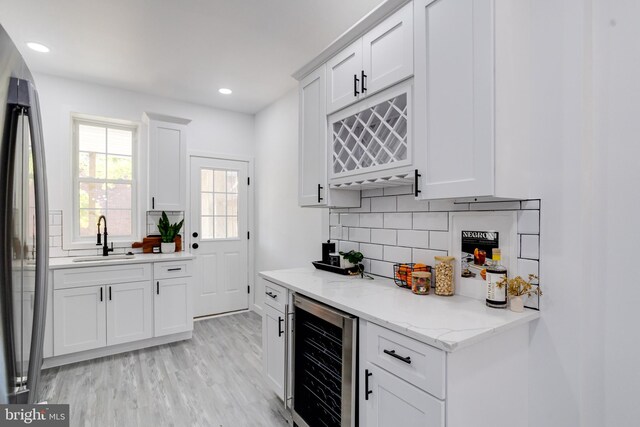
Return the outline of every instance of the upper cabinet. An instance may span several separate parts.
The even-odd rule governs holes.
[[[186,206],[185,194],[186,190],[186,129],[191,120],[150,113],[145,113],[143,118],[148,130],[148,190],[148,210],[184,211]]]
[[[521,1],[497,3],[493,0],[415,0],[415,53],[415,121],[416,165],[420,174],[418,185],[419,196],[424,199],[492,197],[503,198],[527,198],[526,169],[526,123],[521,119],[528,116],[522,107],[526,96],[526,75],[528,70],[524,45],[527,24]]]
[[[327,61],[327,113],[330,114],[392,85],[412,75],[413,71],[413,6],[409,3],[379,24],[349,46]]]

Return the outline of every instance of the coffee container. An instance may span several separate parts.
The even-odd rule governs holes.
[[[335,243],[331,243],[328,239],[326,243],[322,243],[322,262],[325,264],[331,264],[330,254],[335,253],[336,251],[336,247]]]

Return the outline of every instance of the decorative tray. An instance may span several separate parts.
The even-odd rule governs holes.
[[[323,263],[322,261],[313,261],[312,264],[318,269],[335,273],[343,275],[355,275],[360,273],[358,266],[347,268],[343,268]]]

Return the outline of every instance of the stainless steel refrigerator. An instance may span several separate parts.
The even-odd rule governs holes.
[[[0,128],[2,135],[0,142],[0,318],[2,322],[0,342],[0,403],[34,403],[38,401],[38,384],[41,368],[45,320],[48,268],[48,217],[45,163],[38,97],[31,74],[17,49],[3,28],[0,25]]]

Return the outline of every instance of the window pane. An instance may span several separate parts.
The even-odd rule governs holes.
[[[214,238],[213,227],[213,217],[201,217],[201,225],[202,239],[212,239]]]
[[[106,153],[106,129],[102,127],[80,124],[78,129],[79,145],[79,151],[88,151]]]
[[[226,194],[217,194],[216,192],[215,197],[215,209],[214,214],[217,215],[226,215]]]
[[[227,217],[227,237],[230,238],[237,238],[238,236],[237,217]]]
[[[85,209],[106,208],[106,197],[105,184],[99,183],[93,183],[79,182],[79,206],[81,209]]]
[[[107,159],[107,163],[108,179],[123,180],[131,180],[132,176],[132,158],[127,156],[115,156],[109,155]]]
[[[238,195],[236,194],[227,194],[227,215],[230,215],[237,216],[237,209]]]
[[[110,236],[127,236],[132,234],[131,226],[131,210],[108,210],[106,214],[108,222],[108,232]]]
[[[80,236],[91,236],[95,237],[97,232],[97,224],[99,216],[103,213],[103,211],[96,209],[97,210],[81,209],[79,213],[79,226]]]
[[[227,192],[232,193],[237,193],[238,191],[238,176],[237,171],[227,171]]]
[[[79,163],[78,168],[80,178],[81,177],[88,177],[100,179],[106,178],[106,156],[103,154],[99,154],[91,152],[80,152],[78,158]]]
[[[226,217],[215,217],[214,220],[215,229],[214,230],[214,237],[217,238],[226,238]]]
[[[132,208],[131,203],[131,184],[107,184],[107,205],[108,209],[125,209],[129,210]]]
[[[127,155],[130,156],[132,155],[132,131],[127,130],[115,129],[108,129],[108,153],[113,154]]]
[[[202,169],[201,172],[201,191],[204,192],[212,192],[213,190],[213,171],[209,169]]]
[[[214,173],[214,191],[217,192],[225,192],[226,190],[226,171],[220,170],[215,170]]]
[[[213,193],[201,193],[201,215],[212,215],[214,214],[213,209]]]

